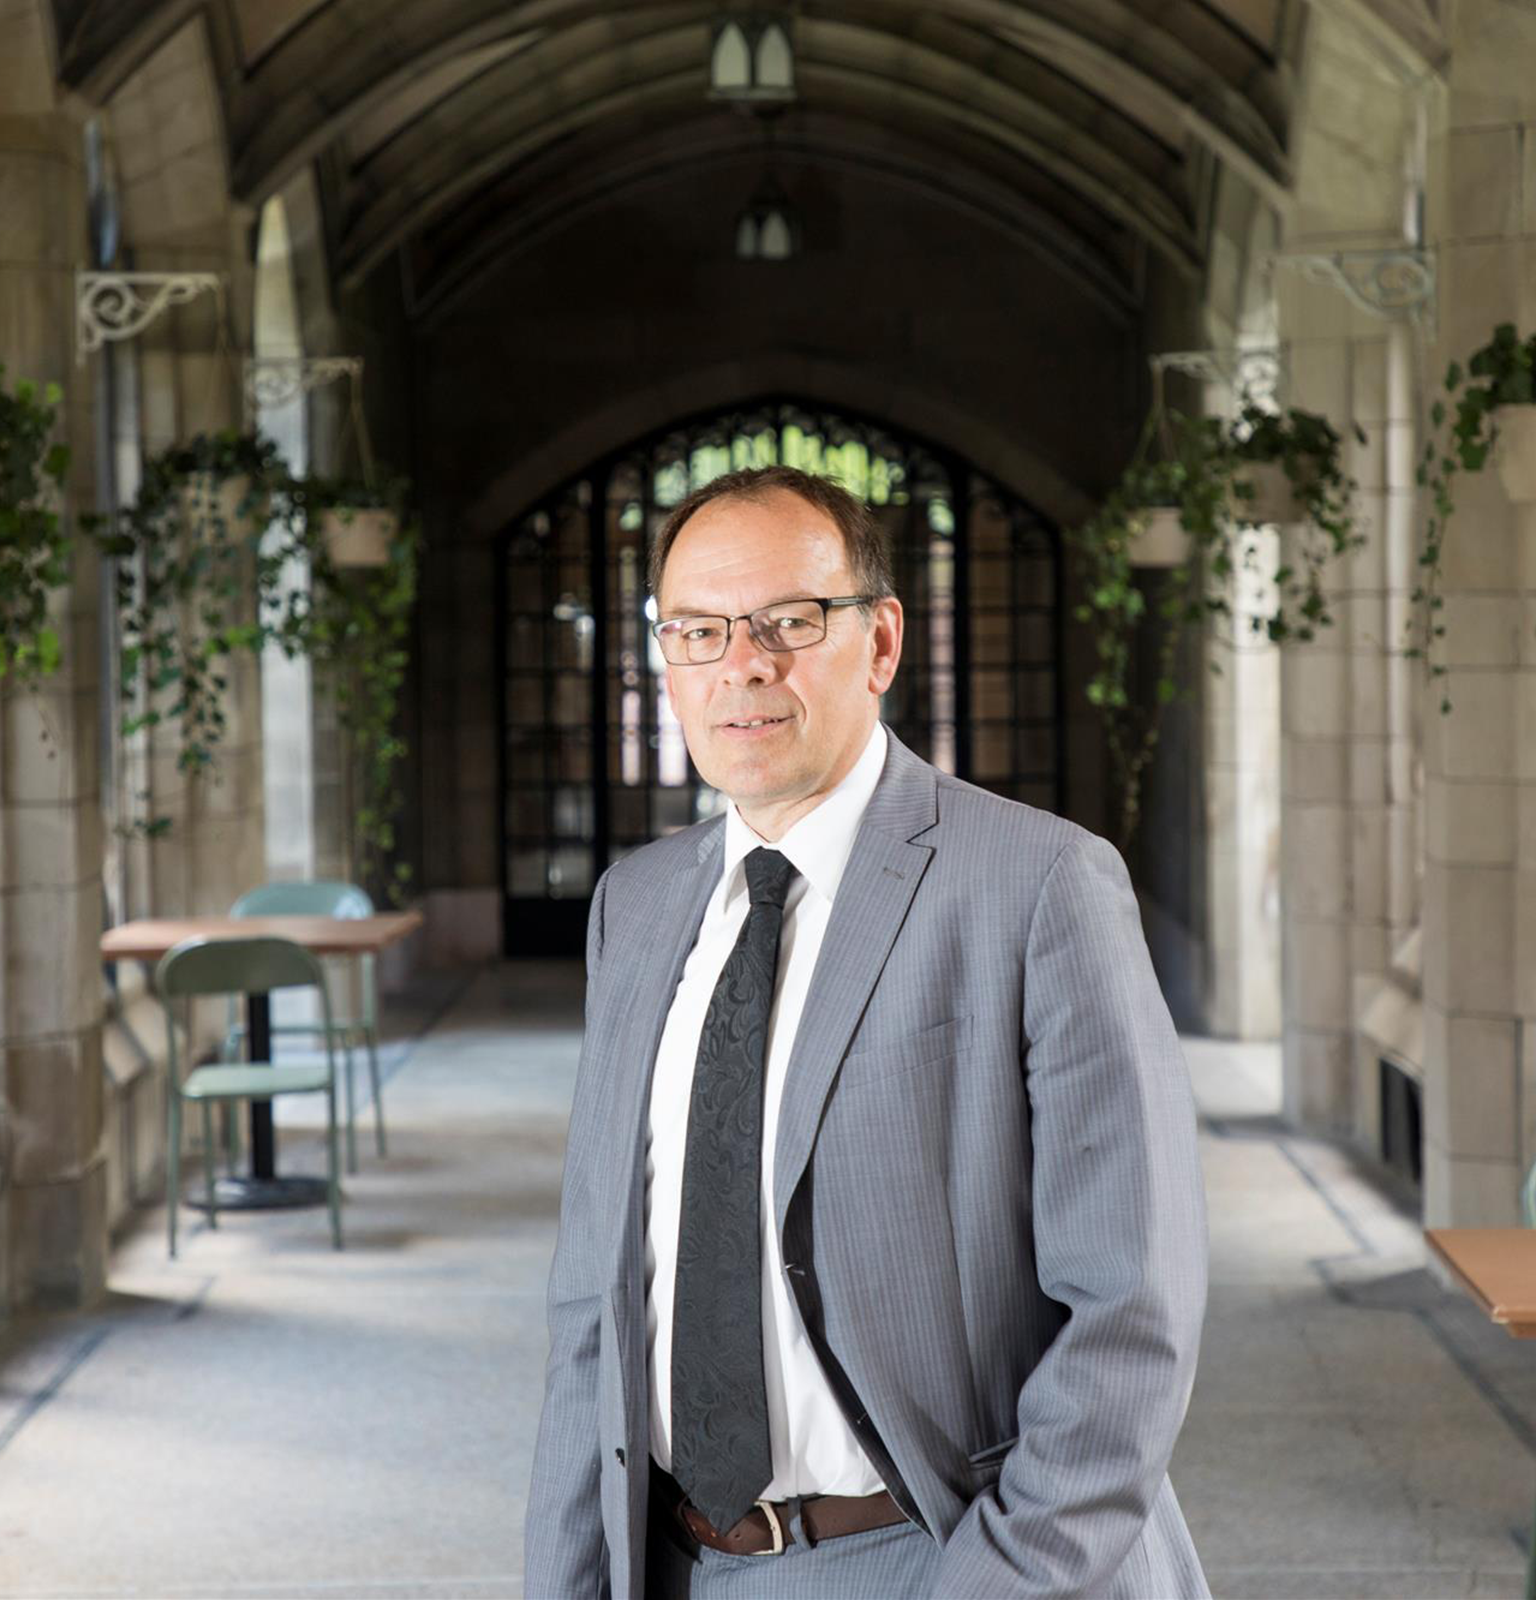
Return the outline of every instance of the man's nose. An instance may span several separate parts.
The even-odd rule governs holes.
[[[753,638],[746,619],[742,618],[733,623],[727,648],[721,667],[722,681],[733,686],[765,682],[777,676],[778,668],[774,652],[768,651]]]

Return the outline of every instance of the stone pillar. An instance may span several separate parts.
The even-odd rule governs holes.
[[[1358,483],[1355,505],[1364,547],[1330,568],[1329,594],[1334,623],[1310,642],[1287,645],[1282,668],[1283,1066],[1286,1116],[1301,1124],[1374,1142],[1375,1104],[1374,1062],[1357,1065],[1355,1041],[1359,1016],[1384,979],[1396,940],[1407,930],[1412,914],[1404,894],[1412,875],[1393,847],[1412,835],[1411,730],[1402,719],[1407,696],[1392,693],[1393,680],[1409,676],[1400,652],[1413,476],[1413,422],[1399,413],[1407,397],[1402,364],[1412,359],[1405,330],[1353,307],[1337,287],[1293,278],[1276,286],[1289,350],[1291,404],[1326,415],[1346,438],[1345,465]],[[1349,436],[1356,422],[1366,431],[1363,446]],[[1293,553],[1298,535],[1292,529],[1286,543]]]
[[[1253,631],[1251,619],[1272,609],[1272,586],[1245,572],[1232,598],[1233,616],[1209,624],[1203,697],[1206,915],[1208,971],[1207,1031],[1222,1037],[1272,1040],[1280,1034],[1279,652],[1266,635]],[[1253,267],[1276,248],[1276,221],[1264,200],[1230,173],[1224,177],[1213,222],[1210,274],[1200,342],[1216,350],[1272,348],[1276,340],[1269,281]],[[1206,384],[1201,410],[1208,416],[1232,417],[1243,403],[1240,371]],[[1274,530],[1250,535],[1263,546],[1259,571],[1273,572],[1279,554]]]
[[[1334,624],[1311,642],[1286,645],[1282,667],[1282,980],[1284,1105],[1290,1120],[1377,1147],[1377,1049],[1363,1046],[1363,1022],[1385,987],[1417,916],[1413,682],[1411,665],[1403,660],[1405,602],[1414,579],[1416,335],[1409,325],[1364,308],[1335,281],[1317,281],[1295,259],[1274,266],[1274,299],[1289,371],[1284,400],[1327,417],[1345,438],[1344,463],[1358,483],[1356,506],[1364,547],[1326,572]],[[1393,54],[1387,33],[1365,28],[1338,7],[1309,12],[1303,70],[1310,107],[1350,106],[1345,121],[1316,112],[1299,118],[1294,132],[1295,194],[1281,249],[1291,258],[1401,250],[1416,213],[1422,164],[1418,120],[1426,92],[1422,66]],[[1393,1016],[1416,1012],[1416,995],[1396,994]],[[1367,434],[1362,446],[1350,436],[1357,423]]]
[[[222,302],[208,294],[164,314],[123,349],[122,365],[136,371],[141,437],[145,453],[154,453],[199,433],[244,425],[242,358],[249,352],[254,279],[252,210],[231,201],[227,187],[225,140],[206,32],[195,19],[172,35],[116,89],[104,113],[119,174],[125,251],[139,271],[206,271],[224,275]],[[218,751],[216,778],[189,778],[175,769],[180,737],[173,728],[158,729],[125,753],[124,782],[130,795],[149,791],[148,810],[173,822],[165,836],[129,852],[129,914],[224,912],[239,893],[265,878],[259,662],[247,655],[231,659],[225,706],[228,724]],[[155,132],[170,125],[178,131],[170,145]]]
[[[1268,597],[1245,593],[1227,630],[1218,633],[1213,621],[1209,649],[1219,672],[1209,674],[1205,687],[1205,777],[1210,964],[1208,1028],[1215,1036],[1246,1039],[1272,1039],[1280,1032],[1277,975],[1280,883],[1279,800],[1275,779],[1279,694],[1279,651],[1249,625],[1249,617]],[[1267,531],[1261,537],[1272,547],[1276,535]]]
[[[177,770],[181,731],[171,722],[155,728],[129,768],[136,789],[149,789],[155,814],[172,818],[172,827],[146,851],[143,910],[163,915],[223,913],[242,892],[265,879],[262,727],[259,659],[244,651],[227,658],[224,708],[227,721],[212,773],[190,776]],[[146,453],[154,453],[198,433],[242,427],[241,367],[245,346],[237,330],[219,324],[228,313],[211,296],[172,312],[140,336],[139,358],[144,407]],[[215,270],[232,274],[226,297],[233,303],[241,292],[234,251],[200,250],[156,258],[151,270]]]
[[[340,726],[334,689],[324,674],[313,675],[310,708],[313,848],[316,878],[350,881],[357,879],[353,784],[346,760],[347,741]],[[355,429],[350,423],[351,394],[348,385],[338,384],[315,391],[309,398],[311,458],[318,472],[338,477],[361,472]],[[339,330],[331,332],[332,341],[340,338]]]
[[[1427,807],[1424,930],[1426,1222],[1431,1225],[1496,1225],[1516,1222],[1519,1179],[1536,1152],[1536,507],[1511,505],[1491,469],[1455,480],[1456,511],[1445,549],[1443,653],[1449,676],[1429,688],[1422,705]],[[1430,216],[1440,272],[1438,335],[1427,374],[1432,392],[1449,359],[1463,360],[1504,320],[1536,330],[1536,86],[1529,69],[1536,56],[1536,16],[1529,7],[1498,0],[1467,0],[1455,8],[1448,90],[1431,144]],[[1453,710],[1439,714],[1440,684],[1445,685]]]
[[[1417,579],[1417,496],[1415,480],[1420,434],[1414,406],[1422,379],[1416,332],[1403,320],[1386,324],[1385,337],[1356,340],[1351,347],[1349,375],[1353,416],[1369,434],[1382,440],[1381,454],[1370,452],[1367,480],[1381,486],[1362,492],[1362,504],[1371,507],[1367,536],[1380,550],[1381,562],[1365,557],[1379,588],[1362,587],[1343,605],[1356,674],[1353,707],[1358,726],[1350,748],[1351,1021],[1354,1027],[1351,1134],[1362,1149],[1382,1154],[1380,1060],[1385,1047],[1397,1065],[1423,1077],[1419,956],[1422,938],[1423,790],[1417,668],[1404,654],[1411,591]]]
[[[56,598],[56,616],[63,645],[63,669],[36,695],[0,691],[0,1038],[4,1067],[8,1185],[0,1194],[0,1308],[33,1300],[89,1301],[104,1286],[107,1236],[102,1116],[101,1024],[103,991],[98,942],[102,919],[102,824],[98,783],[98,565],[91,551],[77,542],[73,585]],[[71,115],[43,110],[34,115],[0,117],[0,213],[5,219],[5,245],[0,263],[0,354],[9,384],[23,377],[62,384],[61,435],[74,451],[68,506],[91,505],[92,438],[89,370],[74,363],[74,269],[84,252],[85,210],[82,128]]]

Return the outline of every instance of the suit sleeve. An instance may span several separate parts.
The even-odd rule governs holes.
[[[1103,1594],[1141,1532],[1160,1488],[1190,1396],[1206,1297],[1207,1234],[1192,1096],[1182,1050],[1153,971],[1128,873],[1117,850],[1085,833],[1066,846],[1046,875],[1027,937],[1023,1015],[1033,1160],[1033,1227],[1039,1287],[1068,1310],[1068,1319],[1018,1395],[1019,1436],[995,1485],[975,1500],[947,1543],[934,1592],[939,1597],[1089,1597]]]
[[[600,1460],[597,1408],[601,1286],[596,1280],[591,1254],[593,1240],[605,1236],[589,1212],[590,1179],[583,1153],[591,1146],[588,1125],[601,1108],[592,1106],[594,1091],[585,1050],[575,1089],[565,1164],[557,1242],[548,1288],[547,1307],[550,1343],[543,1408],[536,1443],[525,1527],[525,1592],[533,1600],[591,1600],[608,1594],[599,1490]],[[607,873],[596,886],[588,925],[586,963],[586,1024],[591,1027],[599,981]]]

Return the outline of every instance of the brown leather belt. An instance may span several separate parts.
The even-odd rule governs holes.
[[[781,1553],[794,1540],[788,1507],[784,1502],[761,1501],[729,1529],[721,1533],[685,1497],[679,1485],[652,1460],[653,1488],[660,1488],[674,1517],[694,1543],[733,1555],[765,1555]],[[802,1527],[812,1547],[828,1539],[899,1524],[908,1520],[887,1490],[867,1496],[826,1495],[803,1498],[800,1503]]]

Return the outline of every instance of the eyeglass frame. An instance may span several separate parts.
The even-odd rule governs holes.
[[[700,618],[726,621],[725,639],[719,655],[700,661],[675,662],[666,657],[668,666],[703,665],[715,664],[729,653],[735,621],[747,621],[750,638],[761,648],[774,653],[787,653],[814,646],[827,638],[828,615],[831,610],[877,603],[882,597],[873,594],[835,597],[790,596],[755,608],[751,612],[734,615],[703,613],[685,613],[676,617],[662,619],[652,624],[650,631],[660,646],[662,629],[670,624]],[[769,645],[760,638],[752,626],[752,617],[776,606],[815,603],[822,607],[823,633],[819,638],[796,645]]]

